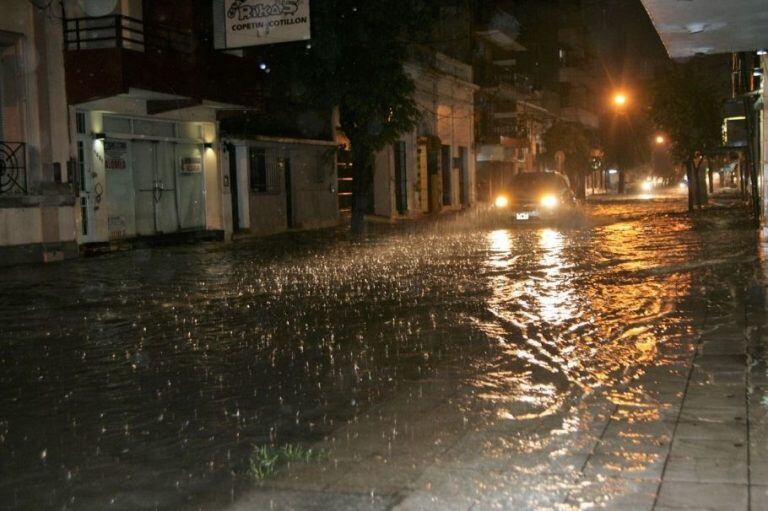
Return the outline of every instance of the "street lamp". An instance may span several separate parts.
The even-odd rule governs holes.
[[[627,116],[626,108],[629,102],[628,95],[623,91],[619,90],[614,92],[611,101],[617,120],[621,117]],[[625,162],[620,149],[617,153],[619,167],[618,194],[624,194],[625,190]],[[619,122],[617,126],[628,122],[628,119],[624,119],[623,122]],[[615,133],[614,138],[617,136]]]
[[[616,107],[620,108],[624,107],[627,103],[628,102],[628,98],[625,93],[621,92],[617,92],[613,97],[613,103]]]
[[[665,137],[662,135],[658,135],[655,137],[655,141],[657,145],[663,145],[666,141]]]

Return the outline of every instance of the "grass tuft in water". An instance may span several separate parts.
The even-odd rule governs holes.
[[[306,449],[298,445],[287,444],[279,447],[265,445],[261,446],[255,446],[249,461],[247,472],[250,478],[256,480],[262,480],[270,478],[279,468],[285,464],[293,462],[303,462],[308,463],[315,460],[323,459],[327,457],[327,452],[323,450]]]

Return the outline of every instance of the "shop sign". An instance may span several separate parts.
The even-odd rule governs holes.
[[[200,173],[202,170],[202,159],[198,157],[185,157],[181,159],[181,169],[182,173]]]
[[[309,0],[223,0],[224,44],[225,48],[237,48],[286,42],[306,40],[310,39],[310,15]],[[220,15],[216,18],[221,19]]]
[[[123,170],[127,169],[127,162],[128,142],[126,141],[112,140],[104,140],[104,151],[105,169],[110,170]]]

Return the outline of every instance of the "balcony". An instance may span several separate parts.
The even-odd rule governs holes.
[[[26,157],[26,144],[19,142],[0,141],[0,196],[26,195],[28,191]]]
[[[483,28],[477,31],[477,35],[488,42],[508,51],[524,51],[527,49],[516,40],[520,32],[520,24],[515,16],[500,9],[492,11],[492,15]]]
[[[473,71],[472,66],[424,46],[416,45],[411,45],[408,49],[408,53],[409,59],[434,69],[440,72],[470,83],[473,81]]]
[[[70,104],[76,104],[126,94],[135,89],[164,94],[186,102],[179,103],[189,106],[206,100],[242,105],[258,105],[261,98],[259,85],[243,78],[244,59],[205,48],[198,43],[203,39],[191,31],[122,15],[66,19],[64,23],[64,41],[67,97]]]
[[[560,113],[563,120],[580,124],[585,127],[592,129],[598,129],[600,124],[598,116],[592,112],[579,107],[563,107]]]
[[[559,82],[563,83],[578,84],[589,88],[593,88],[595,84],[594,78],[582,68],[578,67],[563,67],[558,70],[558,76]]]
[[[584,32],[582,29],[574,27],[568,27],[566,28],[562,28],[558,30],[558,40],[559,42],[568,46],[573,50],[583,50],[585,46],[585,37]]]
[[[150,25],[139,19],[122,15],[112,15],[99,17],[66,19],[64,33],[65,47],[67,51],[89,49],[124,48],[142,52],[172,52],[182,56],[190,56],[194,51],[194,39],[191,32],[164,25]]]
[[[482,87],[496,87],[505,86],[511,89],[515,89],[518,93],[516,96],[524,97],[532,92],[533,89],[530,78],[524,74],[515,72],[513,69],[492,65],[478,65],[475,70],[476,83]]]

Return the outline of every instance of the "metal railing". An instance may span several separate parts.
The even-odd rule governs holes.
[[[28,190],[27,185],[26,150],[26,143],[0,141],[0,195],[19,195],[26,194]]]
[[[99,17],[89,17],[73,18],[65,20],[64,39],[66,50],[102,49],[107,48],[122,48],[145,52],[149,50],[172,52],[182,54],[190,54],[194,52],[195,42],[192,32],[178,29],[171,26],[147,23],[143,20],[123,15],[110,15]]]

